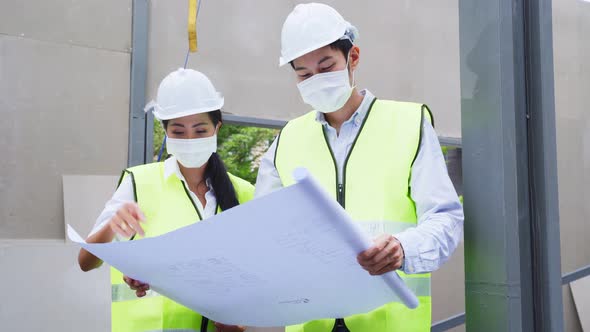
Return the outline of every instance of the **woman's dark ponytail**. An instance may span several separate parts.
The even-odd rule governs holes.
[[[233,207],[239,205],[236,193],[233,185],[228,175],[224,164],[217,153],[212,153],[205,171],[205,177],[210,179],[216,198],[217,202],[220,207],[224,211]]]
[[[216,198],[218,204],[222,210],[226,210],[238,205],[239,203],[234,187],[228,175],[225,165],[217,153],[213,153],[209,159],[208,163],[205,170],[205,178],[210,179]],[[220,110],[216,110],[208,113],[215,127],[216,125],[222,121],[222,114]]]

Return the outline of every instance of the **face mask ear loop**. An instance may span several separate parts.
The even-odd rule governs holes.
[[[349,50],[347,57],[347,65],[346,65],[348,69],[352,76],[351,88],[353,89],[356,88],[355,73],[350,67],[350,51],[351,53],[352,47],[351,50]]]

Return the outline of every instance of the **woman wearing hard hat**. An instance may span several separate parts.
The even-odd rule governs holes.
[[[217,153],[217,134],[222,124],[221,110],[224,100],[206,76],[196,70],[180,69],[165,77],[158,88],[157,102],[150,102],[145,110],[153,109],[154,116],[159,120],[165,129],[167,150],[172,156],[165,161],[134,167],[124,170],[117,190],[107,203],[87,241],[91,243],[103,243],[113,241],[157,236],[210,217],[220,211],[229,209],[252,198],[254,189],[250,183],[228,173]],[[171,330],[194,331],[245,331],[243,327],[214,323],[187,308],[149,290],[149,285],[123,276],[113,268],[111,272],[112,294],[112,331],[164,331]],[[102,261],[82,248],[79,255],[79,263],[82,270],[87,271],[100,267]]]
[[[430,331],[431,316],[430,273],[440,267],[454,251],[462,236],[463,214],[462,207],[448,175],[440,146],[432,125],[432,117],[427,105],[378,99],[368,90],[359,91],[355,84],[354,73],[360,61],[360,48],[354,44],[359,32],[335,10],[327,5],[312,3],[297,5],[284,22],[281,39],[282,43],[280,65],[290,64],[299,82],[297,86],[304,102],[315,110],[288,122],[260,163],[255,195],[260,196],[284,186],[293,185],[292,172],[296,167],[306,167],[360,225],[373,232],[374,246],[357,256],[358,264],[372,275],[380,275],[396,270],[418,297],[421,305],[412,311],[399,302],[393,302],[367,313],[360,313],[350,317],[319,320],[288,327],[287,331],[325,332],[334,331],[368,332],[393,331]]]

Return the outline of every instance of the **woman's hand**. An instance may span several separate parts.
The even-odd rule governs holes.
[[[86,240],[87,243],[107,243],[112,241],[114,237],[118,234],[123,237],[130,238],[138,232],[141,236],[145,235],[144,231],[140,224],[141,223],[145,222],[145,216],[139,208],[137,204],[130,202],[131,203],[126,203],[118,209],[114,216],[110,219],[106,225]],[[78,257],[78,261],[81,269],[84,271],[89,271],[98,267],[102,264],[102,260],[92,254],[84,249],[81,249]]]
[[[398,239],[391,235],[387,234],[384,234],[375,239],[373,246],[357,256],[357,260],[362,267],[372,275],[381,275],[398,269],[402,266],[404,257],[404,251]]]
[[[221,323],[215,322],[216,332],[244,332],[246,329],[247,328],[243,326],[233,325],[226,325]]]
[[[148,289],[149,291],[150,287],[149,284],[144,283],[126,276],[124,276],[123,279],[128,286],[133,290],[136,292],[136,296],[141,298],[145,296]]]
[[[144,231],[140,224],[141,223],[145,222],[145,217],[139,207],[136,203],[125,203],[109,221],[108,225],[113,232],[124,237],[130,238],[137,233],[143,236],[145,235]]]

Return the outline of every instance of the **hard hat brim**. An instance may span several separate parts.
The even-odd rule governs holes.
[[[306,49],[302,50],[287,57],[283,57],[281,56],[279,60],[279,67],[281,67],[300,57],[319,49],[323,47],[327,46],[336,41],[340,39],[338,38],[335,39],[320,43]]]
[[[180,118],[196,114],[206,113],[218,110],[221,110],[224,104],[224,100],[225,99],[221,98],[220,102],[213,106],[205,108],[199,108],[184,110],[186,111],[176,113],[172,115],[168,114],[164,114],[163,112],[159,112],[155,106],[152,111],[156,119],[161,120],[168,120]]]

